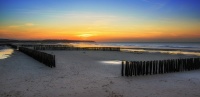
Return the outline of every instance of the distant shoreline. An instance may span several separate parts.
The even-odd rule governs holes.
[[[88,40],[59,40],[53,39],[39,40],[19,40],[5,39],[0,39],[0,43],[28,43],[26,42],[31,43],[53,43],[66,42],[94,42],[96,41]]]

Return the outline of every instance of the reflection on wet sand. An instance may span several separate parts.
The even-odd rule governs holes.
[[[4,49],[0,49],[0,60],[3,59],[5,59],[11,56],[14,51],[13,49],[7,48],[2,48]]]
[[[160,53],[173,54],[178,54],[191,55],[200,56],[200,52],[184,51],[179,51],[173,50],[175,51],[171,50],[165,50],[167,51],[163,50],[152,50],[138,49],[121,49],[121,51],[126,52],[135,52],[139,53],[137,52],[143,53],[141,52],[155,53]]]
[[[101,61],[99,62],[107,65],[121,65],[121,61],[117,60],[109,60],[105,61]]]

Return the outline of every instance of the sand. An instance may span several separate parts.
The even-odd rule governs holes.
[[[195,57],[193,56],[178,55],[174,55],[155,53],[132,53],[112,51],[46,51],[44,52],[55,54],[56,56],[56,68],[50,68],[42,64],[28,56],[18,51],[14,51],[14,53],[9,57],[0,61],[0,97],[200,97],[200,70],[198,70],[183,72],[163,74],[143,76],[123,77],[120,75],[121,65],[120,60],[158,60],[167,59],[178,58]]]

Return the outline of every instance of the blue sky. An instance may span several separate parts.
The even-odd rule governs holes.
[[[2,14],[0,15],[2,19],[7,19],[5,18],[11,19],[15,17],[15,16],[24,17],[27,15],[32,15],[34,12],[34,15],[39,16],[43,13],[43,14],[47,13],[51,14],[64,13],[70,13],[74,12],[81,13],[108,13],[117,15],[136,16],[140,16],[152,18],[183,18],[200,20],[200,1],[198,0],[1,0],[0,3],[1,5],[0,10]]]

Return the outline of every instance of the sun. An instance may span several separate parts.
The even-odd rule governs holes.
[[[81,34],[77,36],[81,37],[86,38],[94,36],[93,34]]]

